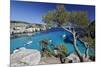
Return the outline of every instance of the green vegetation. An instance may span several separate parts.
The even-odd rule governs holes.
[[[40,43],[42,52],[41,50],[41,52],[42,56],[47,57],[55,56],[56,55],[54,51],[55,49],[53,48],[57,48],[57,55],[60,57],[61,56],[65,57],[67,53],[67,49],[64,45],[60,45],[52,48],[53,47],[47,47],[51,44],[48,43],[48,40],[42,40]]]
[[[93,39],[89,36],[90,37],[86,37],[82,38],[84,42],[87,42],[89,46],[95,48],[95,39]]]
[[[52,50],[48,48],[49,42],[46,38],[45,40],[40,41],[41,50],[43,50],[41,52],[42,56],[47,57],[51,57],[53,55],[53,51]]]
[[[86,37],[86,36],[82,38],[83,40],[84,41],[88,43],[90,47],[96,48],[95,47],[95,21],[93,21],[89,24],[88,28],[87,33],[88,31],[88,37]]]
[[[41,50],[42,49],[48,48],[46,47],[49,45],[48,40],[44,40],[40,41]]]
[[[54,54],[53,50],[52,50],[48,48],[45,49],[45,50],[41,52],[42,56],[45,57],[52,57]]]
[[[93,40],[94,39],[95,39],[95,20],[91,22],[88,27],[89,34]]]
[[[84,25],[82,26],[87,25],[88,25],[89,20],[88,19],[87,12],[85,11],[76,11],[78,12],[74,11],[72,12],[70,12],[69,22],[70,22],[77,25]]]
[[[94,32],[95,30],[95,20],[91,22],[88,27],[90,32]]]
[[[55,25],[60,26],[67,22],[68,21],[67,17],[68,19],[69,12],[68,12],[65,10],[64,5],[58,5],[56,9],[48,12],[47,14],[43,16],[43,21],[49,25]]]
[[[57,52],[58,54],[57,55],[58,57],[63,56],[61,57],[66,57],[67,52],[67,48],[63,45],[60,45],[55,48],[58,48]],[[52,49],[47,47],[44,51],[40,52],[42,53],[42,56],[47,57],[55,56],[54,50],[52,50]]]
[[[74,27],[79,26],[80,28],[83,27],[85,31],[87,28],[87,32],[82,31],[85,33],[83,34],[89,34],[87,33],[91,34],[87,36],[85,36],[81,39],[84,39],[82,40],[88,43],[89,45],[93,45],[90,47],[94,47],[95,45],[95,37],[93,40],[93,37],[92,39],[90,35],[93,35],[95,32],[95,28],[94,24],[90,25],[89,24],[90,22],[88,18],[87,13],[86,11],[77,11],[67,12],[69,11],[65,10],[64,5],[57,5],[56,9],[48,12],[48,13],[43,16],[43,20],[47,25],[47,26],[51,27],[55,25],[59,27],[65,26],[66,24],[66,27],[68,23],[70,23],[74,26],[72,27],[76,26]],[[76,36],[74,35],[76,35],[76,31],[75,31],[73,32],[72,32],[74,39],[74,47],[76,51],[77,54],[82,62],[85,60],[82,58],[83,57],[80,52],[76,44],[76,40],[77,40]],[[65,47],[63,46],[65,45],[60,45],[62,46],[57,46],[58,50],[58,55],[61,55],[59,56],[64,57],[66,55],[67,51]],[[87,57],[88,56],[84,57],[87,58]],[[75,32],[75,34],[73,33]]]
[[[58,51],[58,55],[60,55],[64,57],[66,57],[67,53],[67,47],[66,49],[65,45],[59,45],[58,47],[57,45]]]
[[[84,25],[88,26],[88,22],[89,22],[88,18],[87,13],[86,11],[78,11],[68,12],[64,7],[64,5],[57,5],[56,9],[48,12],[48,13],[43,16],[43,20],[46,24],[47,23],[48,26],[53,26],[54,25],[58,26],[67,25],[68,22],[69,24],[69,22],[77,25],[81,25],[84,26],[82,25],[86,26]]]
[[[95,48],[95,21],[93,21],[88,25],[87,30],[87,32],[85,32],[89,35],[88,36],[84,36],[82,39],[83,41],[88,43],[89,46]]]

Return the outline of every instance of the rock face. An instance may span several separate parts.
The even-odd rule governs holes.
[[[65,58],[68,60],[72,60],[72,63],[76,63],[80,62],[80,60],[78,56],[75,54],[73,53],[71,54],[67,57]]]
[[[51,57],[42,57],[39,63],[40,65],[49,64],[61,64],[60,58],[57,58],[53,56]],[[65,57],[65,63],[76,63],[80,62],[80,60],[78,56],[74,53],[71,53],[69,56]]]
[[[41,57],[40,51],[33,49],[19,48],[21,49],[19,49],[15,52],[12,54],[11,55],[11,67],[15,67],[26,66],[35,65],[39,64]]]
[[[42,57],[40,63],[39,62],[40,65],[49,64],[60,64],[61,63],[59,58],[53,57]]]

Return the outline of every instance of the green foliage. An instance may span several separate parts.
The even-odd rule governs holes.
[[[52,55],[52,53],[50,49],[46,48],[46,50],[42,52],[42,56],[47,57],[51,57]]]
[[[47,39],[43,40],[41,40],[40,43],[41,49],[46,48],[47,48],[47,47],[49,44]]]
[[[78,25],[88,25],[89,20],[88,19],[87,12],[85,11],[79,11],[77,12],[71,12],[70,15],[69,22],[71,22]]]
[[[54,18],[54,22],[58,23],[58,26],[63,25],[64,22],[65,24],[68,20],[69,12],[66,11],[64,7],[64,5],[58,5],[56,10]]]
[[[84,37],[83,40],[85,42],[87,42],[89,46],[95,48],[95,39],[92,39],[89,35],[88,37]]]
[[[44,19],[42,20],[46,23],[51,23],[53,20],[54,15],[54,11],[50,11],[45,15],[43,17]]]
[[[56,9],[54,10],[49,11],[48,13],[43,16],[43,20],[46,24],[47,23],[48,26],[51,26],[55,24],[58,26],[60,26],[64,24],[64,25],[68,23],[69,22],[79,25],[88,25],[89,20],[88,19],[87,12],[85,11],[79,11],[67,12],[69,11],[65,10],[64,5],[57,5]]]
[[[45,46],[45,50],[41,52],[42,56],[47,57],[55,56],[55,54],[54,49],[46,47]],[[65,57],[67,53],[67,48],[63,45],[59,45],[55,47],[58,48],[57,53],[58,56],[62,56]]]
[[[67,20],[68,14],[68,13],[65,9],[63,5],[58,5],[56,9],[48,12],[47,14],[43,16],[43,21],[48,24],[51,25],[49,24],[54,25],[55,24],[59,26],[63,24],[64,23],[66,23],[68,19]]]
[[[67,48],[63,45],[59,45],[58,47],[57,45],[58,50],[58,54],[61,55],[65,57],[67,53]]]
[[[90,23],[87,29],[88,36],[84,36],[82,39],[83,41],[88,43],[89,47],[93,47],[91,48],[95,49],[95,21],[94,21]],[[91,36],[90,32],[94,33],[92,35],[94,36]]]
[[[50,57],[54,55],[54,51],[50,48],[48,47],[49,43],[49,40],[47,39],[40,41],[40,45],[42,50],[41,55],[42,53],[42,56],[46,57]]]
[[[91,32],[95,32],[95,21],[94,21],[90,23],[88,27],[90,33]]]

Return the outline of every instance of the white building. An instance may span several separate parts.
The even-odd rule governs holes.
[[[18,22],[13,22],[15,23],[11,22],[10,27],[10,34],[15,33],[28,33],[37,32],[42,30],[46,30],[46,28],[45,24],[36,24],[24,23],[20,22],[22,23]]]

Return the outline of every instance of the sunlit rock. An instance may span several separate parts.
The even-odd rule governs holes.
[[[15,51],[12,55],[11,53],[11,66],[13,67],[22,66],[26,66],[29,65],[27,66],[31,65],[35,65],[39,64],[41,58],[40,51],[33,49],[20,48],[19,50],[18,48],[16,53]]]

